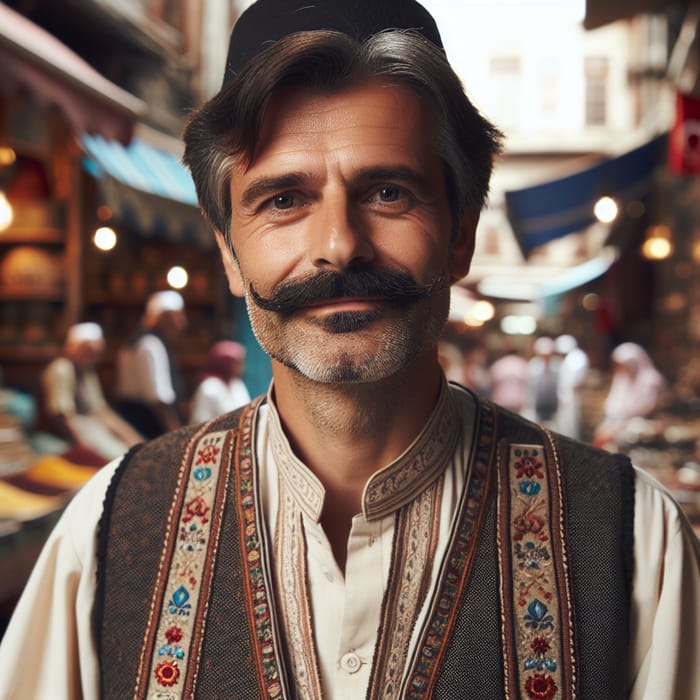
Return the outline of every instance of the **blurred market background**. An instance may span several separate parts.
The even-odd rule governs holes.
[[[695,523],[700,523],[700,141],[699,38],[700,4],[690,0],[423,0],[441,27],[448,56],[476,104],[506,134],[505,151],[497,165],[490,200],[480,224],[472,273],[456,287],[444,347],[446,369],[453,378],[469,384],[475,362],[489,394],[488,371],[496,359],[509,354],[531,361],[538,337],[573,336],[589,360],[581,391],[581,438],[591,441],[603,417],[612,375],[611,351],[623,341],[644,347],[667,382],[664,397],[653,414],[631,420],[615,435],[615,445],[671,488]],[[184,298],[190,325],[176,352],[191,392],[210,348],[221,339],[238,340],[247,350],[244,380],[252,396],[267,390],[270,364],[253,337],[243,303],[229,295],[211,232],[198,213],[192,180],[181,164],[181,132],[187,112],[218,91],[232,23],[248,3],[221,0],[14,0],[0,3],[0,561],[0,618],[10,610],[47,532],[69,497],[95,470],[64,451],[52,450],[35,435],[36,400],[42,368],[60,354],[66,331],[80,321],[98,322],[108,342],[98,371],[108,400],[112,398],[116,352],[136,326],[146,298],[154,291],[177,288]]]

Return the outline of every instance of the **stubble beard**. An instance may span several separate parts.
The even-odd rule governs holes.
[[[418,300],[387,315],[380,311],[358,312],[345,312],[321,316],[310,321],[293,316],[286,318],[275,312],[260,309],[247,294],[246,301],[252,329],[259,343],[271,358],[309,380],[320,383],[345,385],[377,382],[392,376],[408,365],[415,358],[435,345],[446,323],[449,307],[449,292]]]

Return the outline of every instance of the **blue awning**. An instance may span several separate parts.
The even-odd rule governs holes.
[[[189,172],[176,155],[136,138],[125,147],[119,142],[83,133],[81,141],[85,151],[83,162],[84,169],[98,179],[104,200],[118,219],[145,237],[159,236],[176,243],[189,242],[208,248],[213,246],[214,240],[211,230],[202,217],[198,207],[195,187]]]
[[[650,189],[653,174],[657,166],[665,160],[667,135],[665,134],[636,149],[618,157],[608,159],[576,174],[543,184],[505,193],[505,198],[508,217],[519,245],[525,257],[535,248],[563,236],[586,229],[595,222],[593,211],[594,204],[602,195],[608,195],[622,203],[643,197]]]

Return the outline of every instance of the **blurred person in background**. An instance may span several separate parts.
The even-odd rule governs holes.
[[[590,366],[590,362],[587,353],[579,346],[575,337],[569,334],[563,334],[556,338],[554,346],[555,355],[560,358],[557,388],[558,404],[554,424],[555,430],[574,439],[581,439],[582,406],[581,390]]]
[[[173,289],[153,293],[147,301],[139,330],[119,352],[117,359],[116,384],[117,409],[124,418],[147,438],[153,438],[183,425],[179,404],[185,397],[184,382],[174,354],[174,345],[188,325],[182,296]]]
[[[489,369],[489,380],[491,388],[491,399],[499,405],[520,415],[524,414],[527,408],[529,400],[528,371],[528,361],[516,352],[509,352],[493,362]]]
[[[38,427],[52,432],[65,439],[73,446],[82,448],[82,462],[99,466],[121,455],[131,446],[143,441],[143,437],[111,409],[105,399],[96,367],[105,350],[105,343],[101,327],[95,323],[79,323],[69,329],[64,343],[62,355],[51,362],[41,374],[40,423]]]
[[[248,403],[251,398],[242,377],[246,352],[244,345],[233,341],[220,341],[211,348],[198,386],[192,398],[190,423],[199,423],[216,417],[233,410]]]
[[[488,352],[483,343],[479,340],[472,340],[467,342],[463,352],[463,385],[474,391],[481,396],[487,398],[491,396],[491,384],[488,367]]]
[[[632,418],[649,418],[659,407],[667,386],[666,380],[653,363],[652,359],[644,348],[636,343],[626,342],[616,346],[611,355],[613,371],[610,388],[604,406],[604,418],[595,430],[594,441],[596,445],[614,447],[616,443],[615,437]]]
[[[624,456],[606,453],[543,429],[445,379],[437,346],[448,320],[451,287],[468,273],[500,134],[475,108],[446,58],[434,19],[414,0],[257,0],[240,16],[233,30],[222,91],[192,115],[185,133],[185,158],[217,240],[232,293],[245,297],[253,331],[271,359],[273,381],[266,395],[216,420],[169,432],[102,470],[72,501],[44,548],[0,647],[0,697],[289,699],[369,700],[489,698],[680,700],[700,697],[699,623],[700,579],[697,541],[676,502]]]
[[[558,395],[557,391],[559,376],[559,367],[560,361],[554,352],[554,340],[546,336],[541,336],[536,339],[533,345],[533,356],[528,363],[529,405],[527,411],[527,415],[537,422],[548,427],[553,427],[558,405]]]
[[[438,360],[448,381],[452,381],[462,384],[464,383],[463,370],[463,358],[461,349],[455,344],[445,340],[441,340],[438,344]]]

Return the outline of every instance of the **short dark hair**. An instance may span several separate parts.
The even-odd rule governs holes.
[[[435,120],[435,151],[443,162],[454,227],[458,224],[467,207],[483,206],[487,196],[494,159],[500,150],[501,134],[472,104],[442,51],[419,34],[408,30],[387,30],[374,35],[361,43],[345,34],[334,31],[316,30],[291,34],[277,41],[254,58],[205,105],[191,114],[184,132],[185,148],[183,161],[191,170],[201,207],[209,221],[230,242],[231,201],[230,188],[231,171],[237,162],[249,163],[253,160],[265,111],[276,90],[297,85],[317,90],[334,91],[368,80],[377,80],[411,89],[432,108]]]

